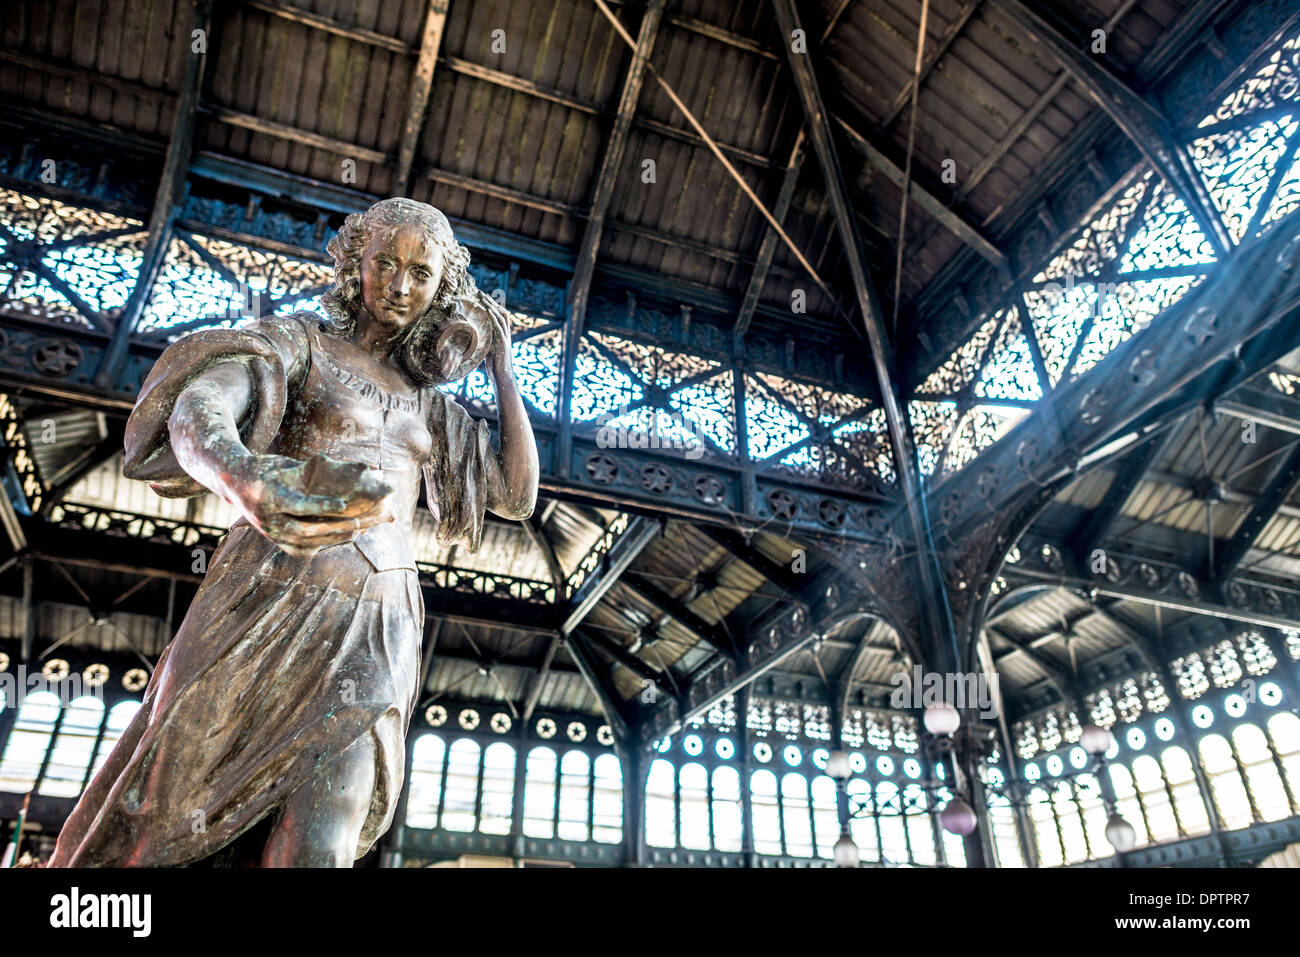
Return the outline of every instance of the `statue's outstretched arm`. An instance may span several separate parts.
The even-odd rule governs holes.
[[[388,500],[391,488],[362,463],[343,463],[321,455],[304,462],[282,456],[251,453],[241,440],[238,426],[254,400],[252,380],[244,362],[231,360],[216,363],[193,379],[177,399],[167,425],[176,460],[191,477],[238,509],[253,525],[291,554],[310,555],[323,546],[349,540],[356,531],[393,519]]]

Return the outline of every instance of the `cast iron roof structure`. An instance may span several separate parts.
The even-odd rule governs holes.
[[[1083,4],[932,0],[918,63],[921,4],[905,0],[428,3],[127,0],[121,3],[16,6],[0,27],[0,420],[8,458],[0,628],[9,661],[150,670],[191,599],[205,561],[234,515],[220,500],[166,501],[121,476],[122,422],[159,351],[184,332],[315,306],[333,278],[323,246],[346,216],[387,195],[407,195],[442,208],[473,255],[478,286],[499,293],[516,319],[515,359],[542,450],[542,499],[528,523],[490,522],[478,554],[437,547],[427,518],[416,529],[429,626],[421,707],[436,726],[465,709],[510,716],[507,726],[592,719],[603,744],[641,752],[719,707],[759,698],[821,703],[836,730],[854,709],[886,708],[900,672],[995,669],[1002,679],[1005,754],[1013,728],[1109,685],[1255,628],[1294,672],[1287,635],[1299,628],[1300,362],[1296,357],[1297,65],[1300,5],[1286,0],[1096,0]],[[496,416],[487,378],[477,373],[456,394],[476,416]]]

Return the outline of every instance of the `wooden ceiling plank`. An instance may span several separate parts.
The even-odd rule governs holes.
[[[427,9],[418,56],[408,92],[404,126],[398,148],[392,190],[393,195],[403,196],[408,193],[415,154],[425,125],[435,66],[439,56],[450,0],[431,0]]]

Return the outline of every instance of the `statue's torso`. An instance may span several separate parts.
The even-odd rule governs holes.
[[[415,568],[408,541],[418,497],[422,466],[429,458],[432,443],[428,415],[429,389],[408,388],[405,392],[381,387],[355,367],[339,343],[314,328],[308,336],[311,347],[310,362],[298,390],[291,395],[281,427],[268,452],[305,460],[320,452],[338,461],[359,462],[382,472],[382,479],[393,488],[392,505],[395,521],[370,528],[353,540],[375,569]]]

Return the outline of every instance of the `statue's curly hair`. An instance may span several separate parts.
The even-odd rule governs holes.
[[[449,222],[441,211],[427,204],[404,198],[389,198],[376,203],[363,212],[349,215],[337,234],[326,246],[334,261],[334,283],[321,299],[326,318],[322,328],[329,334],[342,338],[350,336],[355,328],[356,313],[361,297],[361,259],[372,238],[381,231],[393,232],[410,223],[422,227],[444,252],[442,280],[427,311],[409,326],[395,353],[410,375],[418,381],[433,381],[437,378],[423,347],[452,314],[457,296],[472,294],[476,287],[468,271],[470,256],[468,250],[456,241]]]

